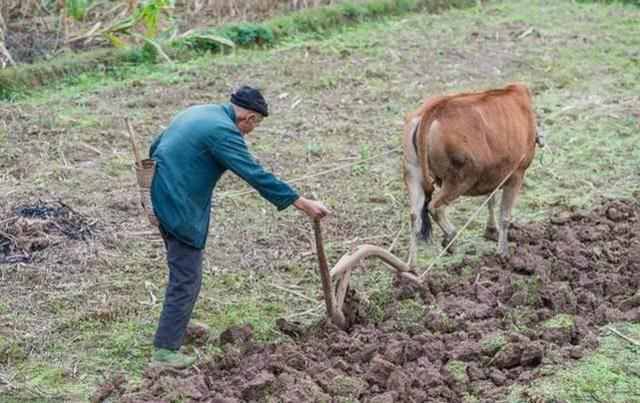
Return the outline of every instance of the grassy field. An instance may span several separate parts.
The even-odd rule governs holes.
[[[632,6],[549,1],[513,1],[439,14],[415,14],[349,28],[320,40],[302,35],[268,51],[239,50],[229,55],[201,58],[177,65],[139,66],[83,75],[44,88],[37,94],[0,105],[0,193],[5,195],[2,208],[60,200],[98,223],[99,232],[91,241],[75,243],[71,249],[45,251],[31,263],[0,266],[0,399],[84,399],[90,396],[105,371],[125,371],[131,379],[139,379],[148,362],[167,275],[162,242],[142,234],[150,230],[140,213],[123,118],[127,115],[147,143],[179,112],[193,103],[226,102],[233,87],[245,83],[263,88],[273,113],[248,141],[261,163],[285,179],[293,179],[364,159],[399,147],[403,117],[426,97],[443,92],[478,90],[521,80],[532,87],[538,122],[553,152],[532,166],[513,216],[517,222],[540,220],[564,209],[588,208],[603,197],[628,197],[640,188],[640,8]],[[279,213],[255,194],[232,196],[248,187],[230,174],[216,191],[202,291],[194,316],[220,332],[229,325],[250,322],[262,341],[282,340],[273,323],[280,317],[312,322],[323,316],[311,224],[294,209]],[[409,241],[405,224],[408,217],[399,153],[394,153],[295,184],[302,194],[324,201],[336,214],[324,222],[326,246],[330,261],[335,263],[355,239],[389,247],[399,233],[393,252],[405,258]],[[624,386],[616,390],[618,401],[627,401],[638,388],[638,367],[619,362],[638,360],[638,350],[629,350],[618,337],[607,335],[600,350],[575,369],[563,368],[523,391],[514,391],[513,400],[521,394],[571,402],[602,398],[611,381]],[[353,280],[355,289],[370,300],[371,310],[383,298],[392,280],[377,262],[367,262]],[[446,264],[494,250],[495,244],[481,240],[484,212],[462,236],[457,253],[441,260],[436,270],[446,270]],[[482,199],[462,199],[450,209],[453,223],[460,228],[481,203]],[[427,266],[440,250],[439,241],[419,248],[420,264]],[[631,337],[640,338],[637,323],[624,327]],[[150,293],[160,300],[152,305]],[[212,353],[196,350],[200,357]]]

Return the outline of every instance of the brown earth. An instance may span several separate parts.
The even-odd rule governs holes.
[[[460,401],[467,395],[486,401],[504,400],[513,384],[525,385],[542,375],[541,368],[559,363],[567,365],[595,348],[598,344],[597,329],[607,322],[621,320],[640,320],[640,295],[635,295],[640,285],[640,204],[636,201],[608,200],[593,211],[572,211],[552,218],[549,223],[514,226],[509,236],[519,244],[506,258],[487,256],[452,266],[429,277],[424,288],[401,283],[393,290],[394,302],[386,306],[384,318],[380,324],[358,324],[346,333],[325,322],[305,329],[281,321],[278,326],[294,338],[289,343],[261,345],[252,342],[250,326],[229,329],[219,339],[223,353],[186,371],[147,369],[143,385],[126,385],[115,375],[110,375],[94,396],[94,402],[110,396],[129,402],[167,400],[181,398],[187,401],[233,402],[262,400],[269,396],[283,402],[356,400],[368,402]],[[408,326],[401,324],[396,309],[401,300],[419,296],[429,307],[422,323]]]

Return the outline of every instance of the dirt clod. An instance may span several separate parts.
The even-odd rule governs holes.
[[[543,358],[544,354],[544,345],[539,341],[535,341],[530,344],[526,346],[520,358],[520,364],[524,366],[534,367],[540,364]]]
[[[252,340],[253,331],[253,327],[250,325],[246,325],[242,326],[237,326],[231,327],[223,332],[220,336],[219,340],[221,348],[229,344],[243,344],[247,343]]]
[[[119,396],[125,391],[124,386],[126,382],[124,374],[120,373],[116,373],[106,372],[104,381],[99,388],[95,391],[91,397],[91,402],[103,402],[111,396]]]
[[[211,341],[211,329],[207,326],[203,324],[195,322],[190,322],[186,330],[184,340],[185,343],[193,343],[199,346],[203,346]]]

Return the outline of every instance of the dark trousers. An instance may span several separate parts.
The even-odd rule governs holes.
[[[154,340],[155,348],[178,349],[182,346],[186,328],[201,287],[203,251],[185,244],[161,228],[160,231],[163,237],[167,253],[167,259],[169,270],[169,279],[165,294],[162,312]]]

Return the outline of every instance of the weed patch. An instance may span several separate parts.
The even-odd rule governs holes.
[[[547,321],[544,326],[549,329],[566,328],[571,328],[574,324],[570,316],[565,314],[561,314],[555,316]]]

